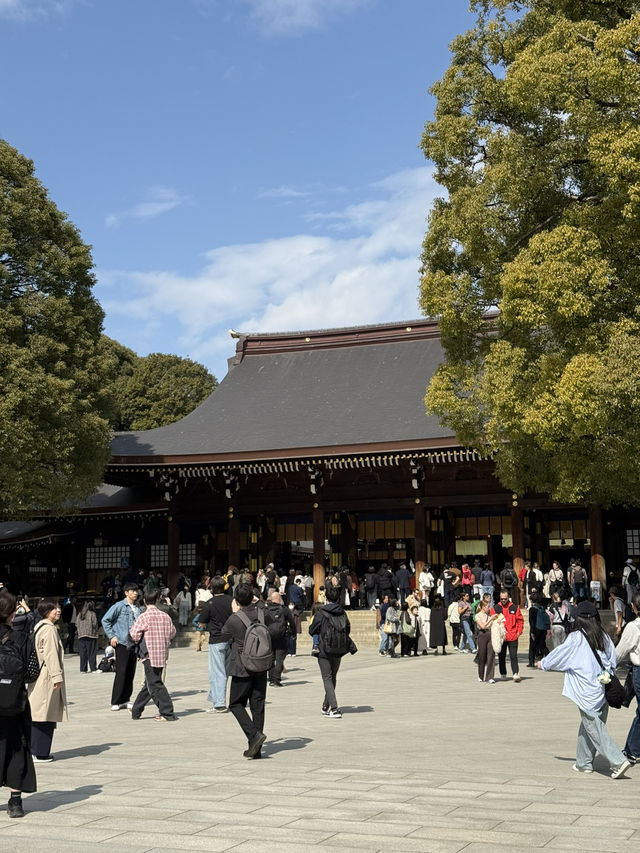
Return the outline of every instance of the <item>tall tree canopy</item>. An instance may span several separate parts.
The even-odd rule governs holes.
[[[90,251],[66,216],[59,211],[34,173],[33,164],[0,139],[0,517],[28,517],[36,508],[59,510],[86,497],[100,481],[108,454],[110,432],[103,389],[107,366],[98,346],[103,314],[91,291],[94,283]]]
[[[136,357],[129,375],[125,375],[117,382],[114,390],[119,410],[119,428],[125,430],[143,430],[165,425],[178,420],[188,414],[209,396],[217,385],[217,380],[204,366],[187,358],[157,353],[143,357]]]
[[[471,5],[477,14],[476,27],[453,41],[451,66],[432,90],[438,100],[434,120],[426,125],[421,145],[447,195],[433,206],[423,247],[421,306],[426,314],[439,317],[446,357],[427,390],[426,407],[454,429],[462,443],[495,454],[498,476],[509,489],[545,491],[558,500],[606,504],[640,502],[640,2],[634,0],[479,0]]]

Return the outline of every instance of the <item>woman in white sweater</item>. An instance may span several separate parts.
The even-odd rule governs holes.
[[[633,666],[632,674],[634,690],[637,702],[636,713],[632,722],[623,751],[626,757],[632,764],[636,764],[640,759],[640,620],[637,616],[640,612],[640,593],[636,592],[632,595],[631,607],[636,615],[636,619],[628,623],[624,629],[621,639],[616,649],[618,662],[628,655]]]

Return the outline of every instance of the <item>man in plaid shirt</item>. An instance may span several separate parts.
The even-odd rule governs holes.
[[[145,682],[133,705],[131,712],[132,719],[139,719],[146,704],[151,700],[155,703],[159,711],[155,721],[177,721],[172,701],[162,679],[162,671],[167,662],[169,646],[176,633],[176,629],[170,617],[156,606],[160,596],[160,590],[149,590],[145,597],[147,608],[137,619],[129,631],[131,638],[140,645],[140,652],[145,672]]]

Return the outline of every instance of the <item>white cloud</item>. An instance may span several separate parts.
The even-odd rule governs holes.
[[[29,21],[64,12],[73,0],[0,0],[0,17],[10,18],[23,21]]]
[[[151,338],[158,325],[171,329],[172,345],[179,351],[206,363],[219,377],[224,375],[223,359],[234,351],[226,330],[230,327],[246,332],[269,332],[334,327],[408,319],[418,316],[417,294],[420,247],[426,227],[425,218],[438,189],[427,167],[400,172],[366,189],[378,197],[334,211],[328,222],[343,230],[327,234],[302,234],[255,243],[224,246],[208,251],[203,268],[194,277],[163,270],[142,272],[104,271],[99,274],[100,294],[112,332],[119,316],[135,322],[138,334]]]
[[[290,186],[282,185],[281,186],[267,189],[258,193],[258,198],[270,198],[290,200],[290,199],[306,197],[309,193]]]
[[[348,14],[371,1],[369,0],[243,0],[250,9],[251,16],[265,34],[272,35],[294,35],[311,30],[321,29],[331,20],[341,15]]]
[[[147,199],[134,205],[130,208],[121,212],[108,215],[105,220],[106,227],[116,227],[124,219],[147,219],[154,218],[170,211],[183,203],[185,199],[172,189],[161,187],[155,187],[149,191]]]

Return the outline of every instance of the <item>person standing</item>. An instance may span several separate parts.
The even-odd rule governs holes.
[[[199,615],[199,624],[209,630],[209,681],[210,685],[208,699],[213,705],[209,710],[219,713],[223,713],[227,711],[226,693],[230,652],[229,643],[221,639],[222,629],[232,612],[232,603],[230,597],[225,594],[223,577],[215,576],[210,583],[210,587],[213,594],[212,598],[205,603]]]
[[[611,589],[609,598],[611,609],[613,613],[615,622],[615,632],[617,639],[621,636],[626,623],[625,620],[625,615],[626,605],[622,596],[622,592],[619,588],[614,586]]]
[[[49,762],[54,760],[50,753],[53,736],[57,723],[68,720],[64,671],[64,649],[56,625],[61,613],[60,605],[50,600],[43,600],[38,606],[38,612],[41,618],[34,628],[34,641],[38,659],[41,668],[37,680],[29,685],[28,691],[32,717],[31,750],[35,762]]]
[[[145,707],[151,699],[159,709],[155,719],[157,721],[173,721],[177,720],[169,693],[162,680],[162,673],[167,661],[170,643],[176,634],[176,629],[169,615],[158,609],[156,605],[160,597],[160,590],[156,588],[147,592],[145,598],[146,610],[138,616],[129,633],[134,642],[139,644],[145,675],[145,682],[134,702],[131,711],[131,717],[135,720],[139,719]]]
[[[507,590],[501,590],[500,599],[491,612],[503,616],[506,633],[505,639],[498,655],[499,672],[502,680],[507,679],[506,658],[507,649],[509,651],[510,663],[513,679],[516,684],[520,682],[518,655],[518,640],[523,632],[524,624],[523,616],[519,606],[510,600]]]
[[[489,595],[484,595],[475,616],[476,623],[478,630],[478,682],[494,684],[495,653],[491,640],[491,625],[499,618],[497,614],[491,614],[491,599]]]
[[[80,671],[86,673],[88,668],[90,672],[96,672],[96,657],[98,630],[98,622],[93,601],[86,601],[83,605],[77,617],[76,624],[78,643],[78,650],[80,661]]]
[[[460,593],[457,593],[447,610],[447,616],[452,632],[452,644],[455,649],[460,648],[460,638],[462,629],[460,623],[459,599]]]
[[[554,593],[562,594],[565,584],[565,579],[564,572],[558,561],[553,561],[552,567],[548,575],[549,592],[551,597],[552,597]]]
[[[231,679],[229,699],[229,709],[242,729],[247,739],[248,747],[243,753],[244,757],[252,759],[262,758],[261,749],[267,738],[264,732],[265,700],[267,685],[267,672],[272,662],[263,670],[257,671],[246,669],[246,658],[243,654],[248,628],[254,624],[269,626],[270,616],[264,609],[255,606],[252,586],[242,583],[237,585],[232,604],[232,613],[226,621],[220,635],[221,641],[229,643],[231,650],[229,668]],[[251,713],[251,717],[246,709],[248,703]]]
[[[627,759],[634,765],[640,761],[640,620],[638,616],[640,612],[640,593],[636,591],[632,598],[631,607],[636,618],[628,623],[616,648],[617,659],[618,663],[629,655],[632,666],[632,681],[637,704],[636,712],[629,731],[623,751]]]
[[[499,577],[501,588],[504,588],[508,592],[510,600],[519,605],[519,597],[518,578],[514,569],[511,561],[507,561]]]
[[[461,651],[475,653],[476,647],[473,636],[472,623],[472,613],[470,599],[470,593],[464,589],[458,604],[458,613],[460,628],[460,643],[459,647]],[[469,648],[465,650],[465,642]]]
[[[62,609],[62,620],[67,627],[68,635],[67,633],[66,650],[68,654],[74,654],[74,642],[76,635],[77,610],[76,607],[76,598],[72,595]]]
[[[407,597],[411,591],[410,579],[411,575],[405,563],[401,563],[395,575],[401,608],[405,602]]]
[[[352,644],[350,637],[350,623],[340,603],[340,590],[329,586],[326,592],[327,602],[315,615],[309,629],[310,636],[318,636],[319,653],[317,657],[324,688],[324,698],[321,709],[322,714],[329,718],[338,719],[342,717],[342,713],[338,705],[335,691],[338,673],[343,655],[350,652]]]
[[[429,648],[434,649],[434,654],[438,655],[438,647],[442,647],[442,654],[446,656],[447,637],[445,619],[446,621],[446,612],[444,608],[442,596],[436,595],[433,604],[430,615]]]
[[[491,602],[493,605],[495,590],[495,575],[489,566],[487,566],[480,572],[480,583],[483,589],[483,595],[488,593],[491,597]]]
[[[34,793],[37,789],[36,775],[30,747],[32,726],[30,708],[25,683],[31,645],[28,632],[15,630],[12,626],[17,604],[15,598],[3,585],[0,589],[0,642],[3,648],[3,654],[14,659],[12,669],[15,689],[3,704],[0,720],[0,785],[10,787],[10,798],[7,805],[7,815],[11,818],[20,818],[24,816],[22,793]]]
[[[364,587],[366,598],[366,605],[367,609],[372,610],[375,608],[377,579],[376,580],[375,568],[371,564],[366,571],[364,581]]]
[[[627,557],[622,575],[622,583],[625,588],[627,599],[627,603],[631,603],[634,592],[638,591],[638,587],[640,584],[640,579],[638,571],[632,559]]]
[[[577,705],[580,713],[580,725],[577,738],[576,761],[572,768],[577,772],[593,773],[593,759],[598,752],[608,761],[613,779],[622,777],[632,764],[613,740],[606,726],[609,705],[606,701],[604,686],[600,679],[603,672],[614,673],[616,668],[616,651],[613,643],[599,623],[597,610],[591,602],[583,601],[578,604],[576,612],[576,628],[561,645],[552,650],[537,666],[542,671],[560,671],[565,673],[563,694]]]
[[[178,611],[179,623],[183,627],[187,625],[192,606],[192,598],[188,580],[183,588],[176,596],[173,602]]]
[[[272,668],[268,672],[269,685],[278,687],[282,687],[282,673],[287,652],[289,636],[295,636],[297,628],[292,610],[283,604],[280,593],[273,590],[269,593],[267,609],[270,618],[269,631],[272,641],[272,646],[274,653],[274,662]]]
[[[572,560],[572,566],[570,574],[570,582],[575,600],[577,602],[581,599],[586,598],[586,593],[587,575],[585,570],[578,559]]]
[[[132,694],[137,660],[135,645],[129,634],[130,629],[140,614],[140,609],[137,603],[139,592],[137,584],[133,583],[126,583],[124,587],[124,598],[112,606],[104,615],[102,619],[102,626],[111,646],[115,648],[116,668],[111,699],[111,711],[117,711],[125,708],[132,709],[130,699]]]
[[[422,599],[427,599],[427,607],[429,607],[431,600],[431,594],[435,584],[435,579],[430,566],[431,565],[425,564],[423,569],[420,573],[418,580],[418,586],[422,594]]]

